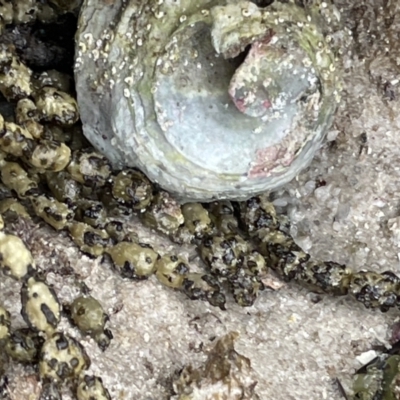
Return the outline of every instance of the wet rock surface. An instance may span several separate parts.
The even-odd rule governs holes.
[[[367,310],[348,298],[334,298],[316,295],[291,284],[276,292],[264,293],[250,309],[242,309],[230,299],[226,312],[205,303],[187,300],[184,295],[163,288],[154,277],[138,283],[124,281],[112,272],[110,266],[82,255],[66,236],[32,223],[20,220],[9,228],[25,240],[40,268],[55,270],[47,276],[61,301],[69,302],[78,295],[74,281],[76,273],[91,289],[93,296],[100,300],[106,313],[110,315],[110,326],[115,338],[104,354],[93,340],[81,336],[63,320],[59,328],[82,342],[92,361],[90,373],[101,376],[113,398],[166,399],[172,396],[172,376],[186,365],[200,366],[207,357],[205,353],[213,348],[216,338],[236,330],[240,335],[235,345],[236,351],[249,359],[258,383],[255,390],[261,398],[307,399],[312,398],[342,399],[333,381],[338,376],[347,390],[350,386],[350,376],[361,364],[355,357],[370,349],[373,344],[387,344],[390,338],[389,327],[398,315],[395,311],[384,314]],[[300,246],[318,259],[336,261],[357,269],[366,268],[399,273],[397,225],[399,194],[397,134],[398,130],[397,44],[392,35],[398,30],[398,11],[396,3],[374,1],[360,4],[336,3],[353,36],[351,52],[342,55],[345,66],[345,94],[333,127],[328,134],[328,139],[309,168],[283,189],[273,194],[275,205],[290,216],[293,223],[292,232]],[[37,398],[40,386],[32,368],[13,365],[8,371],[8,387],[15,398]],[[2,304],[12,312],[12,323],[15,328],[25,326],[20,315],[19,284],[10,278],[2,275],[0,281],[0,297]],[[142,239],[165,250],[174,249],[173,244],[135,222],[135,229]],[[182,254],[193,255],[193,249],[175,248]]]

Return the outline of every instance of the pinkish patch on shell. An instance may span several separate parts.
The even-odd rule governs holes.
[[[268,75],[265,69],[269,67],[266,62],[268,58],[268,53],[270,48],[269,43],[271,39],[272,35],[268,35],[265,39],[253,43],[242,65],[236,71],[230,82],[229,91],[230,96],[233,102],[239,111],[253,117],[262,117],[272,106],[272,100],[268,90],[269,82],[264,79]]]
[[[268,176],[275,172],[275,168],[290,165],[294,158],[294,154],[281,146],[277,145],[256,151],[256,161],[250,168],[248,173],[248,177],[253,178],[267,177]]]

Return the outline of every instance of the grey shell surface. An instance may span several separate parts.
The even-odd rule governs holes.
[[[309,164],[331,124],[339,99],[339,82],[334,63],[334,56],[321,29],[314,20],[315,10],[278,2],[260,9],[253,2],[233,0],[150,0],[108,1],[86,0],[82,6],[76,44],[75,73],[78,101],[85,134],[95,147],[108,157],[116,168],[137,167],[151,179],[183,201],[221,199],[227,198],[240,200],[285,184]]]

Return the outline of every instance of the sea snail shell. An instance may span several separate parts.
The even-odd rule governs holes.
[[[268,7],[259,8],[251,1],[219,0],[112,0],[86,0],[82,8],[77,36],[75,71],[77,93],[84,133],[96,148],[107,156],[116,168],[137,167],[152,180],[182,200],[244,199],[287,183],[308,165],[330,126],[339,100],[339,81],[333,53],[321,29],[314,21],[315,10],[300,7],[291,2],[281,3],[276,1]]]

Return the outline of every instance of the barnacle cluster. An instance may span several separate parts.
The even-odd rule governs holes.
[[[22,62],[13,46],[2,43],[0,47],[0,91],[11,106],[12,112],[0,114],[0,177],[4,186],[10,190],[9,196],[0,200],[1,227],[0,238],[0,271],[21,283],[22,315],[28,328],[12,329],[9,312],[0,306],[0,376],[4,376],[10,358],[18,362],[37,364],[43,385],[42,398],[60,398],[59,389],[62,383],[68,383],[78,399],[110,399],[109,395],[100,378],[85,373],[91,362],[81,343],[57,329],[63,308],[74,325],[85,335],[91,335],[103,351],[113,337],[105,326],[108,318],[97,300],[85,293],[67,306],[62,307],[55,292],[47,282],[45,274],[39,271],[29,250],[21,239],[7,231],[7,222],[10,216],[20,218],[40,217],[56,231],[66,231],[81,251],[93,257],[108,257],[116,272],[125,278],[137,281],[155,275],[161,284],[184,293],[192,300],[204,300],[225,310],[226,287],[240,306],[251,306],[264,288],[268,268],[272,268],[287,281],[293,280],[317,291],[338,295],[350,294],[369,308],[378,308],[383,311],[399,306],[400,278],[390,272],[380,274],[368,271],[355,272],[345,266],[332,262],[315,261],[295,243],[290,235],[288,218],[277,214],[267,195],[258,196],[241,203],[225,200],[204,204],[193,202],[181,205],[168,193],[152,183],[142,172],[134,168],[114,169],[108,159],[91,147],[82,136],[77,104],[72,90],[63,84],[66,80],[64,75],[56,71],[36,72]],[[217,344],[222,353],[229,353],[233,361],[210,359],[203,371],[187,368],[175,385],[177,398],[185,398],[202,384],[202,379],[216,379],[211,373],[216,363],[225,363],[225,378],[242,386],[235,369],[247,368],[247,361],[233,351],[233,336]],[[132,215],[138,216],[144,225],[157,230],[175,242],[195,244],[205,267],[203,272],[192,271],[187,260],[177,254],[168,254],[140,241],[123,222]],[[9,23],[25,23],[24,18],[14,17],[21,10],[10,7],[1,23],[1,30]],[[47,9],[56,12],[63,2],[49,2]],[[30,15],[40,18],[40,9],[45,3],[41,1]],[[250,398],[254,398],[253,385],[246,389]],[[361,391],[371,392],[366,383]],[[67,3],[74,9],[78,4]]]
[[[0,306],[0,332],[1,372],[3,377],[7,368],[9,358],[20,363],[29,364],[38,364],[39,376],[42,382],[42,398],[60,399],[59,389],[62,385],[71,384],[79,400],[88,399],[96,394],[96,399],[110,399],[108,392],[102,385],[100,378],[88,376],[84,373],[90,365],[90,360],[81,344],[73,338],[57,331],[61,316],[61,307],[55,291],[49,286],[36,268],[35,263],[29,251],[18,237],[2,232],[2,242],[0,247],[1,261],[1,270],[22,283],[21,291],[22,315],[29,328],[12,329],[10,322],[10,313]],[[72,320],[83,333],[92,335],[99,340],[99,346],[104,350],[107,346],[111,336],[108,330],[104,329],[106,319],[100,303],[91,298],[78,298],[72,304]],[[99,395],[99,384],[104,397]],[[95,385],[89,385],[90,381],[95,381]]]

